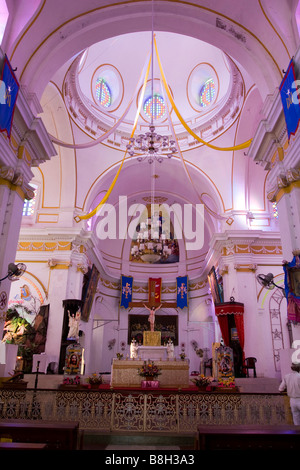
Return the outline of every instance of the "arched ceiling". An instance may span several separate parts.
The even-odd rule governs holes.
[[[15,17],[14,30],[18,37],[13,34],[5,38],[4,45],[14,66],[18,66],[18,76],[23,83],[36,92],[39,98],[48,82],[54,74],[64,63],[84,49],[102,40],[128,33],[151,30],[152,14],[152,2],[148,0],[134,0],[110,2],[104,1],[100,4],[94,0],[88,0],[81,2],[53,0],[49,2],[41,0],[38,6],[34,2],[35,12],[28,22],[24,24],[24,18],[29,19],[22,11],[22,3],[8,0],[9,8]],[[276,31],[281,23],[295,29],[290,17],[294,13],[296,1],[284,1],[285,6],[274,12],[271,2],[261,0],[256,3],[233,0],[229,2],[204,0],[191,2],[181,1],[154,1],[154,31],[168,31],[194,37],[209,43],[223,50],[241,64],[255,78],[263,97],[276,86],[298,42],[294,34],[283,38]],[[272,11],[272,21],[269,19]]]

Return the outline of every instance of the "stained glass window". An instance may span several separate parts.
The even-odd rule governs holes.
[[[273,209],[273,215],[277,220],[278,218],[278,211],[277,204],[275,201],[272,205]]]
[[[34,196],[31,200],[26,200],[24,201],[23,210],[23,216],[31,216],[34,214],[36,201],[37,187],[33,185],[31,185],[34,190],[35,195]]]
[[[153,116],[153,119],[159,119],[163,117],[165,115],[166,111],[165,104],[163,98],[159,95],[154,95],[152,99],[152,96],[147,99],[144,103],[144,111],[147,116],[151,119]]]
[[[109,87],[105,80],[103,78],[99,77],[96,82],[95,88],[96,94],[96,96],[101,106],[105,107],[109,107],[111,104],[112,97],[111,96],[111,92]]]
[[[203,84],[200,90],[199,99],[200,97],[200,105],[201,107],[205,107],[209,105],[213,101],[215,94],[216,89],[213,78],[210,78]]]

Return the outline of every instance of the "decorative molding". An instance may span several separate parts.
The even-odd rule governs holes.
[[[29,242],[19,241],[18,244],[17,251],[55,251],[57,250],[62,251],[66,251],[71,250],[72,246],[72,243],[68,241],[59,241]]]
[[[267,190],[267,197],[270,202],[278,202],[284,194],[291,192],[295,187],[300,187],[300,170],[295,168],[289,168],[288,170],[282,171],[280,175],[278,175],[276,181],[275,185]]]
[[[257,264],[235,264],[234,267],[235,270],[241,272],[256,272],[257,268]]]
[[[23,199],[27,199],[28,200],[33,199],[34,195],[34,191],[32,187],[26,182],[26,179],[23,173],[15,170],[12,166],[5,166],[5,165],[0,168],[0,184],[5,184],[12,190],[16,190],[21,195]]]
[[[268,245],[260,244],[256,245],[248,244],[233,244],[233,243],[223,247],[222,252],[222,256],[227,256],[237,254],[268,254],[266,255],[282,254],[282,246],[276,243],[275,245]]]
[[[73,264],[69,261],[63,261],[53,258],[52,258],[48,260],[48,263],[47,263],[50,269],[69,269],[72,265]]]

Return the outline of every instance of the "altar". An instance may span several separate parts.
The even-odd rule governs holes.
[[[159,385],[163,388],[189,388],[189,365],[188,361],[177,360],[156,360],[155,363],[161,370],[161,375],[158,376]],[[138,369],[142,367],[144,363],[144,360],[129,359],[123,360],[113,359],[111,375],[111,387],[140,387],[143,379],[138,373]]]
[[[167,358],[167,347],[163,346],[138,346],[137,349],[137,354],[139,359],[148,361],[148,359],[153,361],[166,360]]]

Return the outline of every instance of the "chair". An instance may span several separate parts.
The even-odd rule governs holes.
[[[255,364],[257,361],[258,360],[254,357],[249,357],[245,359],[245,362],[243,367],[247,370],[246,371],[247,377],[249,377],[249,370],[252,369],[253,371],[253,375],[256,379],[256,368]]]
[[[210,375],[212,375],[212,358],[208,359],[208,360],[204,362],[204,375],[206,375],[206,369],[209,369],[210,371]]]

